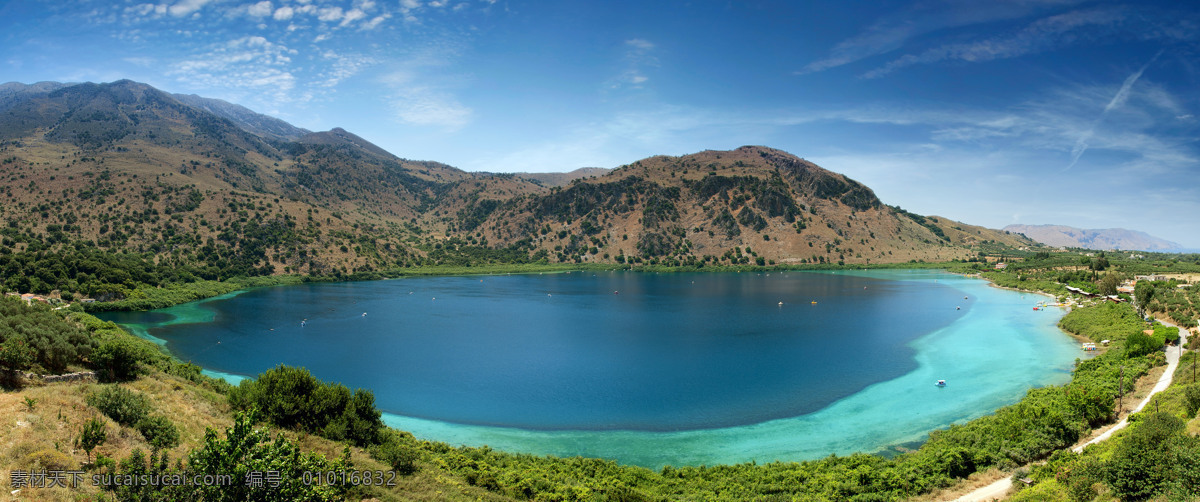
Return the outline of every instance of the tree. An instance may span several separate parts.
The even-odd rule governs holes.
[[[189,454],[188,467],[192,474],[233,475],[234,486],[194,486],[193,500],[234,501],[255,500],[274,501],[308,500],[313,501],[342,500],[351,483],[338,484],[311,483],[313,473],[346,472],[352,469],[348,447],[340,459],[331,461],[315,453],[301,453],[296,445],[280,436],[272,442],[267,431],[255,428],[256,413],[253,409],[247,413],[240,412],[235,415],[234,425],[226,430],[225,438],[221,439],[213,429],[206,430],[204,447]],[[264,473],[269,471],[280,472],[279,486],[254,486],[243,482],[253,472]]]
[[[91,463],[91,451],[96,447],[104,443],[107,438],[104,421],[94,417],[85,422],[78,441],[79,446],[84,449],[88,457],[88,462]]]
[[[1101,295],[1113,295],[1117,294],[1117,288],[1119,284],[1119,280],[1116,275],[1111,273],[1106,275],[1100,280],[1099,288]]]
[[[1156,344],[1153,338],[1139,331],[1130,334],[1125,342],[1125,352],[1127,358],[1143,356],[1161,348],[1161,344]]]
[[[0,369],[14,371],[23,370],[29,367],[32,363],[36,354],[36,350],[28,344],[24,338],[20,336],[9,336],[0,346]]]
[[[1153,283],[1149,281],[1140,281],[1136,284],[1134,293],[1138,304],[1141,308],[1145,309],[1154,297],[1155,287]]]
[[[92,354],[92,361],[96,369],[100,371],[101,381],[126,381],[134,379],[140,374],[146,372],[140,362],[149,362],[155,354],[151,353],[151,349],[146,346],[146,342],[126,336],[118,336],[103,342]]]
[[[1181,437],[1184,426],[1180,419],[1168,413],[1153,413],[1136,423],[1118,445],[1107,465],[1107,480],[1114,492],[1123,500],[1143,500],[1154,496],[1163,490],[1172,478],[1171,465],[1171,456],[1172,444]]]

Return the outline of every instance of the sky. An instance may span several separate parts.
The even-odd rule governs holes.
[[[1140,230],[1197,249],[1200,245],[1200,7],[1191,2],[1049,0],[785,1],[707,2],[456,0],[248,0],[79,1],[0,0],[0,81],[106,82],[128,78],[171,92],[223,99],[315,131],[342,127],[403,158],[440,161],[472,172],[567,171],[582,167],[615,167],[654,155],[677,155],[757,144],[778,148],[864,182],[886,203],[996,229],[1012,223]]]

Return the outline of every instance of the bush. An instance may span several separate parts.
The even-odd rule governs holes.
[[[166,417],[159,415],[152,415],[144,418],[136,423],[135,427],[155,450],[168,449],[178,445],[180,440],[178,431],[175,425]]]
[[[145,341],[128,336],[117,336],[103,342],[93,353],[91,358],[94,366],[97,370],[101,381],[127,381],[136,379],[138,375],[146,373],[146,369],[143,364],[152,364],[160,355]]]
[[[383,429],[380,412],[375,408],[373,393],[360,389],[352,392],[342,384],[327,384],[315,378],[305,368],[295,368],[281,365],[259,375],[256,380],[245,380],[229,392],[229,403],[236,409],[246,410],[256,407],[260,410],[264,419],[278,426],[305,430],[336,441],[349,441],[359,446],[366,446],[378,443]]]
[[[370,447],[369,452],[371,457],[390,466],[399,474],[411,474],[416,472],[417,468],[416,463],[420,456],[420,452],[417,446],[410,436],[390,430],[381,444]]]
[[[1170,462],[1172,441],[1184,428],[1183,421],[1167,413],[1153,413],[1133,425],[1117,446],[1107,466],[1106,477],[1115,494],[1124,500],[1140,500],[1152,497],[1163,489],[1171,478]]]
[[[71,468],[73,463],[72,459],[67,455],[54,449],[43,449],[30,454],[25,459],[24,464],[31,469],[37,468],[55,471],[67,470]]]
[[[140,422],[147,416],[150,410],[150,405],[144,396],[119,386],[109,385],[99,392],[88,396],[87,401],[89,405],[96,408],[119,424],[126,426],[131,426]]]
[[[1161,348],[1161,343],[1157,343],[1152,337],[1140,332],[1134,332],[1129,335],[1125,343],[1125,357],[1132,358],[1143,356]]]
[[[1200,384],[1193,384],[1187,386],[1185,390],[1185,409],[1188,417],[1195,417],[1198,411],[1200,411]]]

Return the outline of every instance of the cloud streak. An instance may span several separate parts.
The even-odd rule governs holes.
[[[1079,3],[1079,0],[1024,1],[960,2],[934,0],[917,4],[901,12],[882,17],[860,33],[836,44],[826,57],[809,63],[794,73],[799,75],[820,72],[898,50],[922,36],[944,30],[1021,18],[1044,9]]]
[[[947,44],[916,54],[905,55],[888,63],[882,67],[867,72],[861,76],[868,79],[879,78],[904,67],[920,64],[928,64],[949,60],[980,62],[1018,57],[1032,53],[1058,49],[1077,43],[1089,36],[1088,30],[1113,26],[1123,21],[1124,13],[1121,9],[1105,8],[1070,12],[1041,19],[1028,25],[1014,34],[966,43]]]
[[[1089,142],[1095,134],[1096,129],[1112,111],[1124,105],[1134,85],[1141,77],[1147,68],[1152,64],[1162,55],[1162,50],[1148,62],[1135,72],[1127,77],[1122,85],[1106,105],[1098,118],[1075,142],[1071,150],[1071,160],[1069,164],[1064,170],[1068,170],[1075,166],[1089,147]]]

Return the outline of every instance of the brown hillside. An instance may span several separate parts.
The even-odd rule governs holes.
[[[600,175],[581,176],[558,188],[510,174],[468,173],[440,163],[402,159],[343,129],[304,134],[289,142],[280,133],[261,137],[250,130],[293,131],[286,126],[243,109],[219,115],[141,83],[121,81],[108,84],[5,84],[0,91],[0,252],[41,252],[88,245],[111,252],[146,253],[160,263],[198,267],[205,279],[237,274],[349,272],[420,264],[495,261],[686,263],[879,263],[960,259],[973,256],[972,245],[993,244],[1015,247],[1033,244],[1016,235],[913,214],[883,204],[867,186],[782,151],[760,146],[644,159]]]

